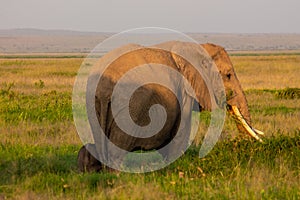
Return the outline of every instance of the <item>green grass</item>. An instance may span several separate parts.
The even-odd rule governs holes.
[[[290,56],[294,55],[299,56],[300,54],[300,52],[277,52],[273,53],[267,52],[266,53],[260,52],[255,53],[255,52],[243,52],[239,53],[231,53],[228,55],[237,57],[250,56],[257,57],[264,56],[268,56],[272,57],[277,56]]]
[[[85,54],[81,54],[67,55],[60,55],[59,53],[57,54],[35,54],[37,55],[29,54],[25,54],[21,55],[15,54],[17,55],[11,54],[4,54],[0,55],[0,59],[21,59],[19,58],[26,59],[39,59],[43,58],[52,59],[58,59],[65,58],[63,59],[78,58],[85,58],[86,56]]]
[[[136,184],[157,186],[162,194],[167,194],[177,198],[191,199],[214,198],[230,199],[251,198],[255,199],[265,196],[266,200],[271,197],[282,198],[290,197],[299,198],[300,162],[300,136],[292,137],[282,136],[267,139],[264,144],[252,140],[236,139],[221,142],[203,159],[198,158],[199,147],[191,147],[186,154],[166,168],[159,171],[144,174],[110,173],[106,172],[86,174],[78,173],[76,166],[76,152],[80,146],[74,145],[66,145],[58,147],[48,146],[33,146],[9,144],[1,144],[0,149],[0,170],[2,179],[0,181],[0,193],[4,193],[8,197],[13,197],[17,188],[20,192],[31,191],[37,195],[45,193],[50,194],[52,198],[60,197],[77,198],[99,197],[104,198],[119,197],[116,195],[126,193],[127,182],[132,183],[133,191]],[[112,190],[116,187],[117,194],[108,195],[102,192]],[[272,182],[283,177],[287,178],[276,184]],[[118,188],[124,186],[125,192]]]
[[[245,92],[248,94],[255,94],[253,93],[259,94],[263,94],[264,92],[268,92],[275,95],[277,98],[282,99],[299,99],[300,97],[300,88],[286,88],[282,89],[250,89]]]
[[[21,121],[27,121],[36,122],[47,121],[52,122],[68,120],[72,120],[72,114],[71,95],[70,93],[53,91],[37,95],[33,94],[29,95],[20,94],[12,91],[10,85],[6,88],[0,90],[0,118],[7,123],[15,124]]]
[[[199,145],[203,136],[200,132],[205,132],[210,120],[210,113],[204,111],[201,115],[201,129],[196,137],[196,141],[182,157],[164,169],[157,171],[143,174],[113,173],[105,171],[100,173],[79,173],[76,164],[77,153],[82,145],[73,123],[71,99],[73,82],[82,59],[78,58],[12,58],[0,60],[0,199],[181,199],[300,199],[300,98],[294,95],[299,89],[298,82],[291,78],[284,77],[285,86],[276,87],[271,83],[261,81],[272,71],[278,77],[283,74],[293,74],[298,77],[299,71],[298,64],[299,56],[293,55],[284,56],[233,57],[237,73],[242,85],[247,87],[245,93],[248,100],[253,126],[265,132],[264,143],[257,142],[238,132],[234,120],[227,116],[221,137],[214,149],[205,158],[199,159]],[[256,74],[252,66],[259,67],[260,73]]]
[[[300,88],[286,88],[286,89],[278,91],[275,93],[278,98],[285,99],[300,99]]]

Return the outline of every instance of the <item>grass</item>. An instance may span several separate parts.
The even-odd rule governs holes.
[[[251,56],[232,56],[236,72],[245,91],[247,97],[254,126],[266,133],[265,143],[259,143],[241,134],[237,130],[233,119],[227,117],[221,138],[213,150],[205,157],[200,159],[198,155],[203,131],[209,120],[209,113],[202,113],[201,117],[203,130],[200,130],[193,145],[182,157],[167,167],[159,171],[143,174],[113,173],[104,172],[83,174],[78,172],[76,165],[77,152],[82,145],[72,120],[71,99],[72,88],[76,73],[83,59],[79,58],[30,58],[6,58],[0,59],[0,193],[0,199],[300,199],[300,98],[296,95],[299,87],[299,78],[295,79],[300,76],[299,55],[266,55]],[[278,77],[279,80],[270,78],[266,80],[265,77]]]
[[[79,147],[78,145],[63,145],[59,147],[4,144],[0,146],[1,158],[1,172],[0,191],[5,193],[9,197],[30,191],[32,196],[46,193],[56,198],[107,198],[127,199],[129,197],[142,198],[141,194],[146,191],[145,198],[155,199],[153,198],[163,197],[191,199],[214,198],[230,199],[251,198],[255,199],[265,196],[265,200],[271,197],[281,198],[292,197],[299,197],[299,182],[300,178],[299,169],[300,140],[299,136],[295,137],[279,136],[281,137],[268,138],[264,144],[248,140],[235,139],[219,143],[208,156],[202,159],[198,158],[198,147],[193,147],[182,157],[165,169],[155,172],[144,174],[109,173],[105,172],[100,173],[82,174],[78,173],[76,167],[76,153]],[[152,194],[145,186],[157,190],[158,194]],[[19,194],[14,192],[19,190]]]
[[[31,53],[29,54],[0,54],[0,59],[32,59],[43,58],[59,59],[63,58],[67,59],[74,58],[85,58],[86,56],[86,54],[80,53],[78,54],[74,53],[75,54],[67,53],[68,54],[60,53]]]
[[[5,123],[16,124],[21,121],[40,122],[45,121],[54,122],[68,120],[72,120],[72,115],[71,94],[64,92],[59,93],[54,90],[50,92],[44,93],[41,95],[32,95],[16,94],[11,91],[5,92],[1,99],[0,103],[7,106],[1,107],[0,112],[0,116]]]
[[[19,59],[0,59],[0,87],[2,84],[2,90],[5,85],[14,84],[14,91],[19,93],[30,94],[41,94],[55,90],[61,92],[71,92],[74,84],[75,77],[83,59],[81,58],[72,58],[68,59],[62,58],[57,58],[53,59],[49,58],[25,59],[17,58]],[[42,83],[44,87],[38,87]]]
[[[298,88],[286,88],[286,89],[276,92],[276,96],[279,98],[284,99],[299,99],[300,97],[300,89]]]
[[[228,54],[232,57],[248,56],[252,56],[256,57],[261,56],[273,56],[271,57],[278,56],[283,56],[281,55],[289,56],[294,55],[299,56],[300,54],[300,52],[296,51],[292,51],[288,52],[289,51],[275,52],[259,52],[261,51],[257,52],[253,51],[247,52],[248,51],[244,52],[232,52]]]
[[[242,85],[245,90],[254,89],[275,89],[296,88],[300,88],[300,78],[299,80],[300,72],[300,55],[279,55],[277,56],[236,56],[232,57],[232,61],[236,71],[237,75],[240,80]]]

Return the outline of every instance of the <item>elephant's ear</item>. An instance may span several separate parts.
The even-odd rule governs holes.
[[[204,74],[201,75],[197,69],[190,63],[187,60],[180,56],[174,53],[172,53],[172,57],[176,66],[177,66],[179,72],[183,75],[186,80],[185,82],[184,80],[184,89],[187,95],[188,95],[195,99],[200,105],[202,109],[207,110],[211,110],[212,108],[212,103],[208,87],[211,87],[209,86],[205,83],[211,84],[209,82],[204,80],[203,78]],[[215,104],[214,101],[213,104]]]

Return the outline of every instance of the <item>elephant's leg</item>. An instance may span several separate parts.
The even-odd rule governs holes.
[[[178,131],[178,129],[180,121],[180,116],[178,116],[173,123],[173,127],[168,131],[167,135],[169,135],[169,138],[165,140],[165,141],[159,148],[158,146],[158,151],[162,156],[165,161],[168,161],[171,155],[170,144],[172,140],[173,140],[176,135],[176,134]]]
[[[187,149],[189,145],[190,136],[191,128],[191,119],[192,113],[191,109],[192,103],[192,99],[190,98],[185,98],[183,102],[183,110],[180,110],[182,111],[178,113],[178,116],[171,131],[171,135],[173,135],[173,136],[170,142],[160,149],[159,152],[162,154],[166,161],[171,161],[179,157],[184,154],[184,153]]]
[[[189,143],[190,128],[190,124],[188,121],[187,124],[183,126],[176,128],[174,128],[171,132],[176,134],[172,140],[170,142],[160,149],[158,151],[163,157],[167,162],[172,161],[177,158],[184,154],[184,153],[188,147]]]
[[[117,170],[122,169],[124,160],[127,154],[133,150],[136,146],[135,145],[135,139],[131,136],[125,133],[117,126],[115,122],[113,122],[111,127],[109,127],[109,137],[105,145],[105,152],[103,152],[106,156],[105,164],[109,167]]]
[[[101,128],[104,133],[100,133],[97,130],[93,132],[93,137],[94,137],[97,155],[99,159],[102,162],[106,169],[110,170],[115,169],[119,169],[122,162],[122,158],[125,156],[123,151],[119,147],[120,141],[122,141],[122,133],[116,124],[113,118],[111,108],[111,102],[104,97],[96,102],[95,107],[97,111],[97,119],[99,124]]]

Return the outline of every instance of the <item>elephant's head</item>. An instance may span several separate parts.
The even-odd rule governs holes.
[[[220,86],[218,81],[221,74],[221,76],[225,90],[226,96],[227,109],[236,119],[238,129],[242,132],[246,132],[258,140],[262,141],[258,136],[264,133],[251,127],[251,119],[246,98],[235,72],[229,56],[223,47],[213,44],[208,43],[206,44],[201,44],[201,51],[198,44],[173,41],[156,45],[159,47],[171,51],[174,62],[179,70],[190,83],[194,90],[197,100],[202,110],[210,110],[214,109],[216,105],[222,104],[224,102],[218,102],[218,98],[222,96],[223,92],[219,90]],[[209,56],[214,62],[217,68],[218,69],[211,68],[210,61],[207,60],[206,56]],[[204,74],[200,75],[199,74],[194,66],[202,67],[203,73]],[[210,90],[215,94],[215,99],[210,97]],[[208,55],[203,56],[205,50]]]
[[[236,75],[232,64],[228,54],[225,49],[217,45],[208,43],[206,44],[202,44],[202,46],[208,53],[215,63],[222,77],[223,83],[225,88],[227,103],[227,108],[230,113],[237,119],[237,126],[240,131],[245,132],[245,131],[253,137],[260,141],[261,141],[258,135],[262,135],[262,132],[251,127],[251,119],[246,98],[239,81]]]

